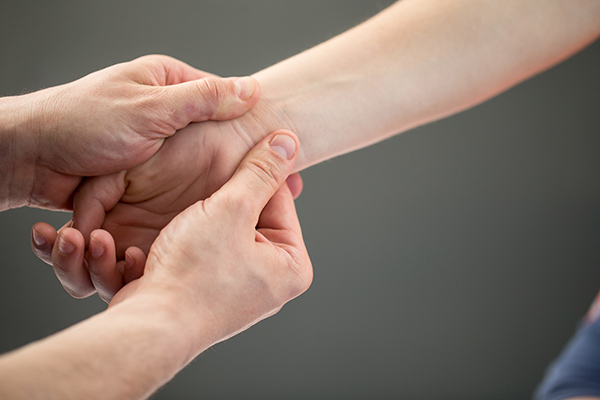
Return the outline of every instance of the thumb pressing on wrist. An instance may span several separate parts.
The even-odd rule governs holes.
[[[281,130],[269,135],[253,148],[242,161],[233,176],[217,193],[221,196],[225,196],[230,200],[229,204],[238,209],[238,214],[245,218],[251,218],[256,220],[265,206],[285,181],[292,169],[298,155],[299,145],[297,137],[291,131]]]
[[[176,120],[177,129],[181,129],[191,122],[200,122],[208,120],[228,120],[242,115],[253,107],[260,98],[260,87],[257,81],[250,77],[230,78],[206,77],[200,79],[163,87],[164,96],[161,96],[163,100],[167,99],[164,105],[175,112],[173,116]]]

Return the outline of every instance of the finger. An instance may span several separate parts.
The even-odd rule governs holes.
[[[72,220],[70,220],[61,227],[58,232],[53,226],[43,222],[37,223],[32,227],[31,246],[34,253],[43,261],[52,266],[52,250],[55,244],[57,237],[61,230],[72,226]]]
[[[91,232],[102,227],[107,212],[114,207],[125,192],[126,187],[125,178],[125,171],[118,173],[96,177],[88,179],[82,184],[73,197],[73,227],[81,232],[87,245]]]
[[[286,183],[290,190],[294,199],[298,198],[302,192],[303,188],[303,181],[299,173],[295,173],[291,175],[286,179]]]
[[[228,204],[233,207],[230,211],[234,212],[244,220],[248,218],[257,219],[266,204],[286,179],[297,157],[299,144],[296,137],[292,132],[282,130],[273,133],[264,139],[251,150],[243,160],[231,179],[216,193],[217,197],[224,197],[228,199]]]
[[[307,290],[313,279],[313,272],[310,261],[303,239],[302,234],[291,191],[287,185],[282,185],[270,200],[263,210],[257,224],[256,242],[262,242],[266,241],[282,249],[293,261],[286,264],[294,274],[289,274],[280,268],[281,264],[277,263],[273,273],[284,272],[283,279],[288,282],[286,295],[290,299],[295,297]]]
[[[124,284],[128,284],[130,282],[140,278],[143,274],[146,260],[146,256],[144,252],[140,249],[132,246],[126,250],[125,255],[124,267],[123,274],[123,278]]]
[[[94,286],[99,295],[108,304],[116,292],[124,286],[122,273],[118,269],[115,251],[115,244],[113,238],[107,231],[101,230],[95,230],[90,234],[89,248],[86,257],[88,264],[89,275]]]
[[[57,237],[57,231],[50,225],[44,222],[40,222],[33,225],[31,237],[31,247],[35,255],[47,264],[52,265],[52,249]]]
[[[177,130],[186,126],[191,122],[199,122],[209,120],[225,120],[237,117],[245,113],[256,104],[260,95],[259,83],[251,77],[229,78],[209,77],[174,85],[162,87],[163,95],[156,98],[157,104],[155,109],[162,109],[168,117],[172,119],[171,123]]]
[[[90,278],[88,270],[84,262],[85,243],[82,234],[74,228],[64,228],[59,233],[52,252],[52,264],[57,277],[67,292],[76,298],[82,298],[87,297],[95,293],[95,289]]]
[[[299,236],[299,240],[292,241],[295,243],[303,243],[301,231],[293,195],[290,189],[287,185],[282,185],[264,207],[256,225],[257,230],[285,230],[293,232],[293,234]],[[293,243],[285,241],[285,243],[291,244]],[[280,243],[281,241],[276,241]]]

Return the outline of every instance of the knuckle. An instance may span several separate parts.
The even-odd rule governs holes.
[[[313,281],[313,270],[309,261],[308,265],[300,269],[296,269],[296,271],[298,278],[296,281],[296,287],[295,285],[296,295],[297,296],[305,292],[311,285]]]
[[[313,282],[313,269],[310,259],[307,254],[298,254],[298,252],[294,250],[288,250],[291,257],[286,266],[280,266],[280,268],[276,274],[276,281],[285,282],[285,284],[280,288],[284,291],[280,294],[280,298],[284,300],[284,303],[297,297],[306,292]]]
[[[247,202],[243,195],[234,195],[229,193],[229,194],[219,196],[219,203],[220,209],[222,209],[225,215],[230,215],[239,212],[246,213],[245,206]]]
[[[140,115],[146,116],[145,120],[146,128],[149,132],[157,133],[161,136],[169,136],[175,133],[175,132],[182,123],[181,113],[178,113],[177,106],[168,92],[161,87],[153,87],[148,90],[146,94],[138,97],[135,101],[135,105],[131,108],[139,111]]]
[[[162,66],[175,60],[170,56],[158,54],[149,54],[138,57],[134,59],[129,62],[130,65],[134,65],[146,68],[159,70],[163,68]]]
[[[280,182],[280,178],[283,174],[283,169],[280,163],[272,157],[266,158],[250,158],[247,162],[247,168],[254,173],[259,184],[264,185],[265,189],[276,190],[279,186]]]
[[[157,61],[156,56],[157,55],[144,55],[131,60],[131,63],[140,64],[148,64],[153,63]]]
[[[136,58],[132,61],[137,61],[155,63],[162,61],[168,61],[173,60],[173,58],[167,55],[159,54],[147,54]]]
[[[201,97],[204,102],[209,106],[216,107],[220,102],[221,93],[221,89],[218,82],[213,78],[204,78],[196,81],[198,90]]]
[[[312,285],[314,274],[312,264],[308,255],[305,251],[291,250],[290,254],[292,258],[288,266],[287,273],[293,276],[290,280],[291,284],[290,290],[291,298],[297,297],[306,291]]]
[[[248,218],[253,218],[256,214],[255,203],[247,191],[230,191],[226,193],[217,192],[217,194],[209,199],[214,199],[214,207],[207,207],[213,220],[219,220],[223,225],[230,226],[243,227],[248,220]]]

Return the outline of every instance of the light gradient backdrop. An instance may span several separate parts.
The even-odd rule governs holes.
[[[597,43],[567,62],[468,112],[403,134],[380,144],[305,170],[305,191],[296,203],[316,275],[311,289],[276,315],[244,333],[207,351],[157,394],[154,399],[528,399],[548,362],[558,353],[600,286],[600,47]],[[170,54],[204,70],[227,76],[250,74],[331,37],[377,13],[393,1],[338,0],[174,1],[4,1],[0,7],[0,95],[16,94],[68,82],[100,68],[150,53]],[[0,286],[0,351],[8,351],[58,331],[105,308],[97,297],[76,301],[64,292],[48,266],[34,258],[29,248],[30,225],[41,219],[60,227],[70,216],[37,210],[21,209],[0,214],[0,250],[2,254]]]

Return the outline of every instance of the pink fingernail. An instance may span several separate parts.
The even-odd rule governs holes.
[[[270,143],[270,147],[277,153],[288,160],[290,160],[293,158],[296,148],[296,143],[293,138],[287,135],[283,134],[278,134],[272,139]]]
[[[75,245],[71,242],[66,239],[63,235],[60,235],[58,244],[59,252],[64,255],[68,255],[68,254],[72,253],[75,248]]]
[[[127,252],[125,252],[125,262],[124,264],[125,268],[130,269],[134,266],[134,260],[132,256]]]
[[[236,79],[234,83],[235,85],[236,92],[239,98],[243,100],[247,100],[251,98],[255,90],[255,83],[253,79],[249,77],[244,77],[242,78]]]
[[[47,244],[47,240],[40,234],[34,229],[33,228],[32,233],[33,241],[37,247],[41,247]]]
[[[93,258],[98,258],[102,256],[103,255],[105,250],[103,244],[101,243],[97,240],[91,237],[90,242],[90,251]]]

